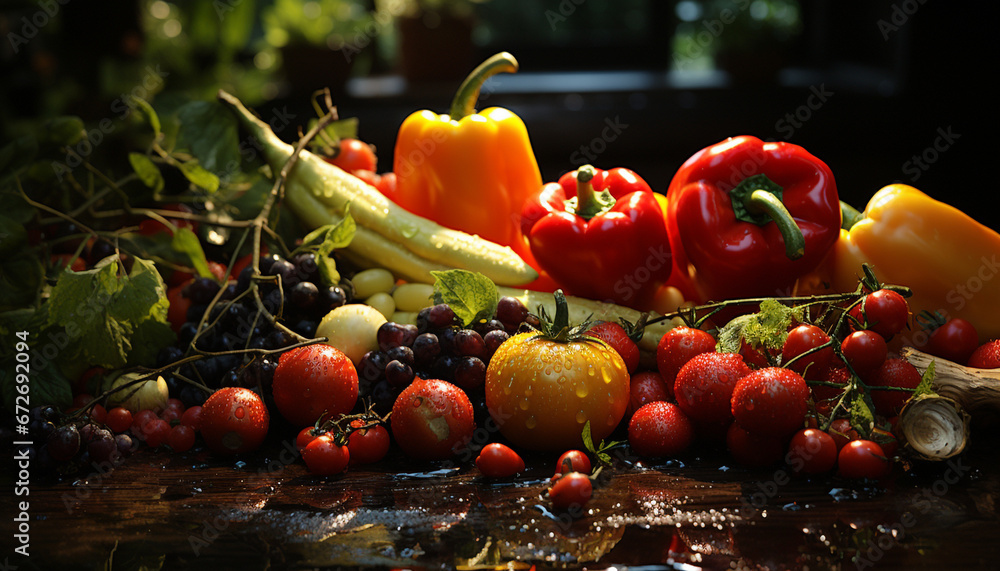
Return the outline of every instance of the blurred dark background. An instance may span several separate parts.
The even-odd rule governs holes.
[[[519,59],[521,72],[489,80],[479,106],[506,106],[525,120],[545,180],[589,161],[600,168],[632,167],[658,190],[665,190],[674,171],[692,153],[729,136],[745,134],[800,144],[832,166],[842,198],[862,208],[871,194],[888,183],[905,182],[960,208],[986,224],[1000,228],[993,153],[1000,150],[989,130],[997,125],[991,78],[996,72],[993,23],[977,3],[916,0],[682,0],[678,2],[573,0],[218,0],[211,2],[122,1],[117,3],[4,1],[0,17],[0,133],[5,140],[37,125],[38,119],[59,114],[80,115],[91,125],[118,115],[113,105],[125,93],[139,94],[159,105],[177,97],[210,99],[220,86],[235,93],[263,115],[284,111],[303,124],[316,115],[311,100],[315,89],[331,87],[341,116],[359,118],[360,136],[378,147],[380,171],[391,170],[396,129],[406,116],[420,108],[445,113],[455,89],[473,65],[498,51],[509,51]]]

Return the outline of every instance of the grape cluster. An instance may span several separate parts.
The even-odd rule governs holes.
[[[390,410],[398,394],[416,378],[434,378],[451,382],[463,389],[473,400],[482,395],[489,361],[499,346],[526,324],[537,326],[537,320],[517,298],[501,297],[493,318],[464,327],[450,306],[444,303],[431,306],[418,312],[415,325],[388,321],[377,330],[378,349],[366,353],[358,364],[358,371],[361,396],[370,400],[377,411],[384,414]]]
[[[253,269],[249,266],[241,271],[236,279],[223,286],[213,278],[196,277],[181,292],[190,302],[185,321],[179,328],[177,345],[166,348],[159,356],[158,366],[168,366],[184,356],[193,342],[196,349],[208,352],[238,351],[248,349],[278,350],[294,344],[293,336],[272,326],[260,311],[254,296],[249,293]],[[262,257],[259,266],[262,276],[273,276],[272,281],[258,281],[258,287],[263,307],[289,329],[306,338],[314,337],[319,320],[331,310],[353,300],[353,288],[349,280],[330,286],[323,285],[314,252],[306,252],[287,259],[277,254]],[[228,386],[242,386],[259,391],[266,399],[277,358],[248,353],[242,354],[212,355],[183,366],[178,371],[182,376],[197,380],[212,389]],[[207,396],[199,389],[172,376],[166,379],[172,395],[189,406],[202,404]]]
[[[82,472],[109,471],[123,458],[132,454],[138,443],[130,434],[116,434],[103,424],[90,417],[84,417],[71,420],[54,406],[46,405],[32,408],[28,413],[29,417],[27,440],[32,443],[28,450],[31,469],[35,477],[46,479],[62,476],[71,476]],[[5,419],[4,432],[12,431],[9,420]]]

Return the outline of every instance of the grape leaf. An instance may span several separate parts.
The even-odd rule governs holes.
[[[175,115],[180,123],[176,144],[176,148],[187,150],[197,159],[200,166],[211,172],[226,172],[239,165],[241,145],[238,136],[238,125],[234,115],[224,110],[222,104],[214,101],[192,101],[178,108]]]
[[[434,288],[434,300],[436,304],[447,303],[464,325],[468,326],[480,320],[489,320],[495,313],[499,298],[497,287],[489,278],[480,273],[466,270],[455,269],[451,270],[430,272],[435,279]]]
[[[207,170],[199,164],[197,160],[192,160],[180,164],[180,169],[182,173],[190,182],[203,189],[213,193],[219,190],[220,182],[219,177]]]

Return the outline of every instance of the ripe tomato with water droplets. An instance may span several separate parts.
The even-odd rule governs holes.
[[[293,349],[283,353],[275,370],[273,380],[273,393],[275,404],[282,415],[290,422],[299,427],[311,426],[325,413],[328,418],[350,412],[357,402],[359,383],[356,369],[350,359],[340,350],[329,345],[318,343]]]
[[[603,341],[585,336],[575,340],[560,341],[541,337],[537,332],[524,332],[511,337],[500,346],[491,359],[486,375],[485,396],[487,408],[503,434],[515,447],[532,450],[559,451],[583,446],[581,434],[586,423],[590,421],[593,441],[598,442],[608,437],[621,421],[629,404],[629,374],[625,363],[617,352]]]
[[[470,400],[464,391],[454,384],[438,379],[423,379],[417,378],[396,397],[390,418],[390,428],[392,435],[404,453],[413,458],[424,460],[443,460],[459,453],[469,442],[475,429],[474,413]]]
[[[202,406],[201,434],[207,446],[216,454],[232,455],[250,452],[258,448],[266,436],[269,424],[269,415],[267,409],[260,396],[248,389],[240,387],[227,387],[218,390],[209,397]]]

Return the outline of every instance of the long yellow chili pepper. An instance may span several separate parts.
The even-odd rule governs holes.
[[[923,311],[940,312],[943,316],[964,318],[976,326],[981,342],[1000,337],[1000,235],[955,207],[939,201],[911,186],[894,184],[883,188],[872,196],[861,218],[847,230],[842,230],[840,238],[817,277],[835,291],[851,291],[856,288],[863,263],[870,263],[881,282],[909,286],[914,294],[907,300],[914,316]],[[904,334],[904,344],[923,345],[918,326]]]

